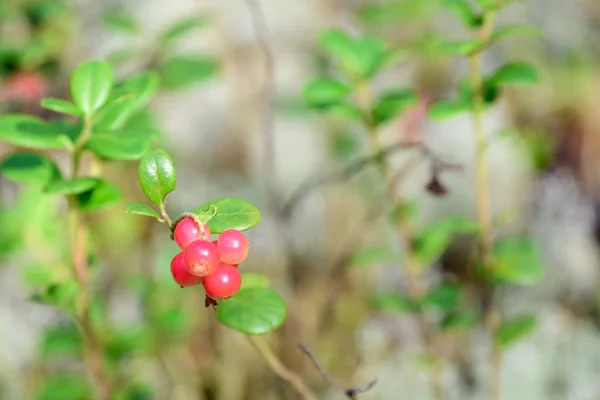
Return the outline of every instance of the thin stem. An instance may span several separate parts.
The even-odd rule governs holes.
[[[159,207],[161,218],[169,227],[170,229],[174,229],[173,224],[166,210],[165,204],[161,202],[161,203],[159,206]]]
[[[91,295],[88,272],[87,249],[87,228],[83,217],[79,211],[74,197],[69,197],[68,202],[69,212],[68,221],[71,261],[76,279],[80,286],[80,292],[76,306],[76,322],[83,337],[85,362],[92,379],[96,386],[99,397],[104,400],[111,399],[112,389],[104,361],[101,343],[93,328],[89,314]],[[72,153],[72,164],[71,179],[78,179],[84,144],[91,133],[92,123],[91,118],[86,117],[81,135]]]
[[[412,226],[408,220],[401,220],[397,227],[401,241],[406,250],[402,254],[404,268],[406,273],[410,297],[414,300],[419,300],[426,294],[426,286],[423,280],[422,267],[419,260],[413,250],[414,235]],[[379,130],[370,117],[373,106],[373,96],[369,82],[359,82],[355,93],[356,99],[363,113],[363,117],[372,148],[377,154],[381,154],[383,147]],[[396,178],[391,170],[385,157],[380,157],[377,161],[386,184],[386,193],[389,201],[393,204],[405,201],[396,194]],[[418,312],[418,322],[422,335],[427,354],[434,357],[436,356],[433,346],[433,341],[435,333],[422,312]],[[436,400],[443,400],[447,398],[441,377],[442,368],[441,360],[437,360],[439,366],[430,371],[430,385]]]
[[[309,348],[305,344],[301,343],[299,346],[300,350],[308,357],[315,368],[320,375],[324,378],[327,383],[338,391],[351,400],[358,400],[358,395],[366,392],[372,389],[377,383],[377,379],[373,380],[369,382],[365,385],[361,387],[345,387],[335,381],[320,364]]]
[[[470,83],[474,93],[472,118],[475,131],[475,143],[476,149],[475,156],[477,203],[477,215],[481,229],[480,234],[482,258],[485,267],[489,272],[493,267],[493,222],[491,209],[489,175],[488,166],[488,145],[486,136],[483,111],[484,106],[482,60],[482,52],[487,46],[496,21],[496,11],[489,11],[484,16],[483,24],[478,33],[478,38],[483,44],[482,48],[468,57]],[[501,351],[495,344],[495,339],[501,319],[495,309],[493,286],[490,290],[489,299],[486,305],[484,318],[486,326],[489,332],[492,349],[490,358],[491,374],[490,395],[492,400],[500,400],[501,386]]]
[[[254,336],[247,336],[250,341],[261,354],[267,362],[272,371],[291,386],[292,386],[297,393],[304,399],[309,400],[318,400],[318,398],[306,384],[300,376],[291,370],[284,366],[267,344],[259,338]]]

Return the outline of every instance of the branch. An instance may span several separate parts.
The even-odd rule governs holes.
[[[252,336],[247,336],[250,341],[266,360],[271,370],[283,380],[289,384],[295,389],[297,393],[301,395],[304,400],[318,400],[318,398],[306,384],[299,375],[282,364],[282,363],[268,346],[263,341],[256,337]]]
[[[356,400],[358,395],[366,392],[373,388],[377,383],[377,379],[371,381],[363,387],[351,387],[347,388],[341,385],[331,378],[330,376],[319,363],[314,356],[310,350],[305,344],[301,343],[299,347],[304,354],[310,359],[315,368],[319,373],[323,377],[327,383],[338,391],[344,394],[347,398],[352,400]]]
[[[456,169],[461,169],[460,165],[443,161],[430,149],[421,143],[412,143],[408,144],[401,142],[397,142],[370,155],[358,159],[340,170],[324,175],[320,174],[314,178],[305,182],[298,187],[284,204],[280,212],[281,216],[285,218],[290,216],[293,211],[304,199],[308,195],[320,187],[334,184],[351,179],[365,168],[374,163],[378,163],[383,159],[400,150],[405,149],[418,149],[425,158],[429,159],[432,165],[432,176],[438,176],[443,170]]]

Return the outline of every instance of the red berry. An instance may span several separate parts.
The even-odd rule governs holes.
[[[249,248],[249,244],[248,240],[242,232],[233,229],[224,231],[218,238],[218,245],[221,262],[225,264],[237,265],[245,260],[248,254]]]
[[[185,253],[181,252],[172,259],[170,266],[171,271],[173,278],[180,286],[184,287],[188,287],[198,285],[202,280],[202,278],[193,275],[189,273],[185,265],[184,260],[184,254]]]
[[[42,98],[48,90],[49,83],[44,76],[34,71],[23,71],[12,74],[6,81],[6,88],[9,99],[12,100],[30,102],[35,102]]]
[[[193,275],[200,277],[205,277],[214,273],[220,264],[219,253],[218,247],[206,240],[199,240],[191,243],[184,251],[184,261],[188,271]]]
[[[242,280],[241,276],[237,268],[231,265],[222,264],[215,273],[203,279],[203,284],[204,290],[209,297],[214,299],[219,300],[233,296],[238,292],[241,286]]]
[[[207,224],[203,226],[204,230],[202,231],[198,223],[191,217],[186,217],[177,224],[174,231],[174,238],[179,247],[184,250],[193,242],[199,240],[210,240],[210,230]]]

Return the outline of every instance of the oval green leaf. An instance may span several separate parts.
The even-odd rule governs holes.
[[[413,243],[414,249],[421,263],[421,267],[428,267],[440,257],[449,245],[455,232],[454,220],[450,219],[445,219],[433,222],[426,226],[418,232]]]
[[[114,185],[104,182],[100,182],[95,187],[88,191],[82,193],[77,196],[79,204],[79,208],[83,211],[88,212],[94,212],[119,202],[122,199],[123,195],[120,189]]]
[[[75,104],[61,99],[55,98],[43,98],[40,103],[41,107],[58,113],[76,116],[81,116],[82,114]]]
[[[160,67],[160,73],[162,82],[165,88],[173,90],[185,88],[203,82],[217,73],[218,65],[216,61],[206,57],[198,56],[196,57],[174,57],[166,60]]]
[[[212,217],[208,222],[210,228],[212,233],[218,234],[230,229],[235,229],[241,231],[247,230],[259,224],[261,217],[260,210],[254,205],[247,201],[236,198],[222,198],[205,203],[193,211],[201,218]],[[214,215],[214,208],[216,208],[216,215]]]
[[[164,199],[169,193],[175,189],[176,185],[176,171],[171,157],[166,151],[159,149],[146,152],[142,157],[139,164],[138,175],[140,185],[144,193],[150,201],[158,205],[163,204]]]
[[[65,132],[58,125],[48,124],[41,120],[33,116],[18,114],[6,114],[0,118],[0,139],[12,145],[27,147],[35,149],[60,149],[65,148],[69,140]]]
[[[521,315],[504,321],[498,331],[495,338],[496,345],[501,348],[505,348],[524,338],[532,332],[536,326],[537,322],[536,317],[532,315]]]
[[[149,149],[150,145],[149,141],[134,137],[126,136],[115,133],[102,133],[93,135],[86,144],[86,148],[98,155],[109,159],[124,160],[136,160],[141,158]]]
[[[113,93],[111,101],[100,111],[95,119],[95,125],[98,130],[116,130],[125,126],[133,116],[139,112],[148,104],[158,88],[158,74],[154,72],[143,72],[132,77],[119,86]]]
[[[312,80],[306,85],[303,94],[303,98],[308,105],[312,107],[324,107],[341,102],[350,94],[351,89],[343,83],[331,78],[325,77],[320,77]]]
[[[160,215],[152,208],[148,205],[140,202],[131,202],[126,205],[125,213],[127,213],[153,217],[160,220]]]
[[[70,90],[73,101],[78,108],[86,115],[92,115],[102,107],[108,99],[113,86],[114,80],[113,70],[107,62],[103,61],[88,61],[81,64],[73,71],[70,82]]]
[[[376,125],[379,125],[387,122],[399,116],[411,106],[415,104],[418,99],[413,90],[408,89],[397,90],[386,93],[379,99],[372,112],[373,120]]]
[[[159,34],[158,40],[161,45],[165,45],[175,40],[196,29],[203,27],[207,21],[207,17],[203,16],[193,16],[181,20],[169,27]]]
[[[281,326],[285,321],[287,313],[285,304],[282,298],[273,290],[266,288],[255,288],[241,289],[233,298],[221,302],[217,307],[217,319],[224,325],[239,332],[249,335],[263,335],[268,333]]]
[[[494,245],[494,262],[492,271],[496,279],[503,282],[521,285],[532,285],[540,283],[544,277],[544,271],[538,244],[531,237],[516,235],[502,238]]]
[[[79,194],[87,191],[91,189],[96,186],[99,182],[99,180],[92,178],[79,178],[74,180],[56,180],[51,182],[45,187],[44,192],[48,194],[52,194],[71,195]]]
[[[28,152],[17,152],[7,155],[0,163],[0,173],[7,179],[17,182],[29,184],[46,184],[52,179],[59,176],[59,169],[49,157],[39,154]]]
[[[489,84],[494,85],[521,84],[530,84],[537,83],[539,79],[539,75],[537,69],[528,64],[521,62],[512,62],[504,65],[494,72],[492,76],[486,80]]]
[[[437,121],[440,121],[454,117],[461,113],[468,112],[470,109],[470,105],[467,101],[453,100],[438,100],[429,107],[428,112],[429,117]]]

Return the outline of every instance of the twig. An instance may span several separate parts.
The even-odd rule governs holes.
[[[358,395],[366,392],[373,388],[377,383],[377,379],[371,381],[367,384],[361,387],[351,387],[347,388],[338,383],[330,377],[330,376],[320,364],[310,350],[305,344],[301,343],[299,347],[304,354],[310,359],[315,368],[319,373],[323,377],[327,383],[338,391],[344,394],[347,398],[352,400],[356,400]]]
[[[274,169],[274,152],[275,154],[274,141],[273,102],[275,91],[275,66],[274,59],[269,42],[269,32],[267,22],[258,0],[244,0],[250,11],[254,32],[261,52],[262,52],[264,64],[264,76],[262,86],[260,93],[261,111],[261,120],[264,150],[263,161],[264,175],[269,201],[272,200],[274,193],[274,183],[273,179]]]
[[[380,162],[387,157],[400,150],[407,149],[416,149],[420,151],[424,157],[430,160],[432,164],[432,169],[438,173],[443,170],[456,169],[461,169],[460,165],[443,161],[430,149],[422,143],[409,143],[397,142],[370,155],[360,158],[341,169],[325,175],[320,174],[314,178],[308,180],[302,184],[296,189],[285,203],[281,209],[280,215],[285,218],[290,216],[293,211],[304,199],[308,195],[320,187],[330,185],[349,180],[371,164]]]
[[[413,228],[409,220],[400,220],[397,227],[401,242],[406,249],[402,254],[404,271],[407,277],[409,294],[411,298],[418,301],[422,298],[427,289],[422,274],[423,269],[419,259],[416,255],[412,246],[414,239]],[[385,158],[378,158],[378,164],[387,188],[387,197],[391,203],[398,204],[404,201],[396,192],[395,175],[391,170]],[[364,115],[369,115],[374,103],[369,81],[363,81],[356,90],[357,101],[361,106]],[[418,314],[419,327],[423,337],[426,350],[429,355],[434,355],[433,340],[435,333],[434,328],[426,319],[425,315],[421,310]],[[371,120],[367,118],[365,124],[372,147],[377,151],[382,148],[380,133],[376,124]],[[437,400],[442,400],[446,398],[444,385],[437,377],[440,371],[431,370],[430,375],[431,388]],[[461,168],[452,164],[443,163],[436,156],[432,165],[432,179],[437,179],[442,170],[449,167]],[[433,153],[424,147],[420,147],[426,157],[433,157]]]
[[[302,398],[308,400],[318,400],[318,398],[306,384],[300,376],[291,370],[284,366],[266,343],[260,339],[254,336],[246,336],[249,340],[261,354],[265,359],[273,372],[286,382],[291,385]]]
[[[113,390],[106,367],[101,346],[101,342],[93,328],[90,318],[91,291],[88,273],[87,246],[87,228],[83,217],[79,212],[74,198],[70,197],[68,201],[69,212],[68,219],[71,262],[73,267],[75,277],[81,289],[80,295],[77,299],[75,320],[83,338],[84,346],[84,356],[87,367],[101,399],[106,400],[111,398]],[[72,169],[71,173],[72,179],[76,179],[79,175],[83,146],[87,137],[91,134],[92,122],[88,116],[84,121],[82,133],[72,153]]]
[[[468,59],[469,65],[469,76],[474,95],[474,104],[472,116],[476,139],[476,175],[477,209],[478,220],[481,227],[480,237],[483,262],[486,269],[490,270],[493,266],[492,260],[493,250],[493,223],[491,211],[489,174],[488,167],[488,145],[485,130],[483,115],[484,98],[483,93],[483,79],[481,55],[487,44],[493,31],[496,19],[496,11],[490,11],[484,15],[484,22],[478,33],[478,38],[484,45],[481,49],[470,55]],[[490,361],[492,373],[490,389],[491,400],[500,400],[501,360],[501,353],[495,343],[495,339],[501,319],[495,309],[493,285],[490,287],[488,300],[484,311],[485,324],[489,332],[492,347]]]

